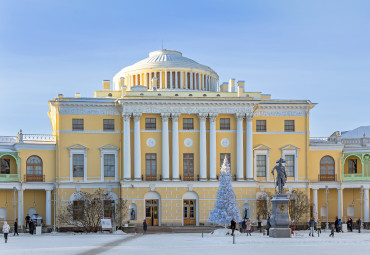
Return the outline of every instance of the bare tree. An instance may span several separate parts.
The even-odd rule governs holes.
[[[310,207],[310,200],[309,200],[307,195],[302,191],[298,190],[292,190],[289,197],[289,213],[292,223],[295,225],[300,222],[301,219],[309,213]]]
[[[267,219],[270,215],[271,209],[271,200],[273,196],[272,193],[268,192],[261,192],[257,197],[257,214],[263,218],[263,219]]]
[[[59,225],[66,225],[81,228],[86,232],[94,232],[98,231],[101,225],[100,219],[103,217],[110,217],[117,225],[121,225],[123,221],[127,216],[128,212],[127,201],[122,199],[114,200],[110,194],[101,189],[97,189],[92,193],[81,191],[75,193],[74,200],[64,205],[59,212],[57,219]]]

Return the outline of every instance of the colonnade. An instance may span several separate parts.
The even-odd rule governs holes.
[[[142,153],[140,143],[140,129],[141,113],[123,113],[124,125],[124,143],[123,147],[124,171],[124,180],[141,180],[141,161]],[[218,114],[214,113],[199,113],[198,116],[200,122],[199,133],[200,144],[199,151],[199,176],[200,180],[216,180],[216,163],[217,159],[216,150],[216,121]],[[169,157],[170,153],[169,148],[169,137],[168,120],[172,117],[172,180],[176,181],[180,179],[179,172],[180,159],[179,154],[179,132],[178,121],[181,113],[161,113],[162,125],[162,176],[163,180],[170,180],[170,172]],[[246,135],[246,179],[251,180],[254,178],[253,173],[253,148],[252,125],[253,113],[244,114],[238,113],[235,116],[237,120],[237,158],[236,162],[237,166],[237,180],[244,180],[244,169],[243,165],[244,159],[243,145],[244,141],[243,136],[244,132],[243,127],[243,120],[245,117],[247,126]],[[134,119],[134,177],[131,176],[131,156],[130,125],[131,115]],[[207,133],[206,126],[207,118],[210,124],[209,137],[209,144],[207,144],[206,133]],[[210,173],[207,177],[207,146],[209,146],[209,165]]]
[[[191,90],[212,91],[217,91],[218,84],[216,83],[219,81],[212,76],[196,72],[172,71],[160,71],[158,72],[142,72],[144,73],[131,74],[125,77],[125,80],[128,81],[130,86],[141,85],[151,88],[153,77],[157,78],[159,86],[158,88],[165,89],[187,89]]]

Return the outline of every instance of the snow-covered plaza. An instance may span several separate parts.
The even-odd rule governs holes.
[[[236,237],[236,242],[234,245],[232,236],[212,236],[205,233],[203,239],[200,233],[184,234],[149,234],[145,235],[139,234],[135,235],[131,234],[114,235],[110,234],[44,234],[41,236],[32,236],[28,234],[21,234],[15,237],[11,235],[6,245],[3,238],[0,239],[0,254],[51,254],[55,255],[64,254],[151,254],[204,254],[254,254],[296,254],[301,255],[310,254],[366,254],[370,247],[370,232],[360,233],[355,232],[351,233],[336,233],[334,238],[329,238],[329,232],[324,232],[318,237],[309,237],[307,231],[299,231],[298,236],[288,239],[276,239],[270,238],[259,233],[252,233],[252,237],[248,237],[241,235]]]

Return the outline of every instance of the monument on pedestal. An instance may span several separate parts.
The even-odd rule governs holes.
[[[283,188],[285,184],[287,177],[285,170],[285,168],[282,164],[286,161],[281,158],[275,163],[279,163],[273,168],[271,172],[275,177],[274,172],[276,169],[277,176],[275,190],[278,186],[278,194],[275,194],[272,199],[272,212],[270,220],[271,227],[269,231],[269,236],[275,238],[291,238],[291,231],[289,227],[289,199],[287,194],[283,194]]]

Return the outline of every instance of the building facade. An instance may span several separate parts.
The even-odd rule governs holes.
[[[49,102],[49,112],[53,133],[49,135],[27,135],[20,131],[16,137],[0,137],[0,220],[12,220],[18,218],[22,226],[25,215],[37,213],[43,216],[45,225],[52,226],[60,208],[65,202],[73,201],[75,192],[80,190],[91,191],[100,187],[110,193],[114,199],[122,198],[129,201],[131,223],[141,223],[144,218],[152,225],[198,225],[208,224],[207,220],[216,200],[220,167],[225,156],[230,163],[236,200],[242,215],[245,211],[252,220],[257,218],[257,200],[261,193],[274,191],[274,177],[270,172],[279,157],[285,158],[288,177],[286,188],[288,193],[295,189],[303,190],[310,199],[312,206],[311,214],[316,218],[332,221],[336,217],[361,217],[365,223],[369,221],[370,155],[370,128],[366,127],[347,132],[337,132],[326,138],[310,138],[309,133],[309,112],[316,104],[306,100],[286,100],[272,99],[271,95],[258,92],[249,92],[244,82],[232,80],[220,85],[217,73],[209,67],[182,56],[181,52],[169,50],[150,52],[149,57],[123,69],[114,76],[112,84],[108,81],[103,81],[103,89],[95,92],[92,98],[82,97],[77,93],[74,98],[60,95]]]

